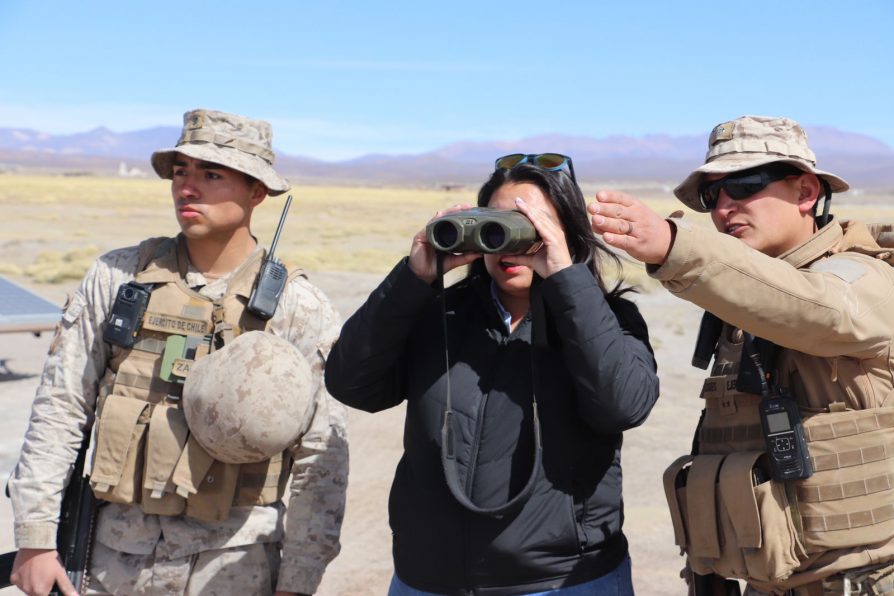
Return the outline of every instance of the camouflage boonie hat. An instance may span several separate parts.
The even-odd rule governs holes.
[[[313,375],[309,364],[295,346],[283,339],[262,331],[250,331],[237,336],[222,348],[197,360],[192,366],[184,384],[182,402],[188,428],[202,448],[219,461],[236,464],[260,462],[280,453],[297,442],[310,426],[314,410]]]
[[[717,125],[710,134],[705,164],[693,171],[674,191],[677,198],[695,211],[706,212],[698,196],[698,187],[705,174],[727,174],[774,162],[788,163],[804,171],[815,174],[828,182],[833,192],[842,192],[850,187],[842,178],[816,168],[816,157],[807,144],[807,135],[798,123],[788,118],[760,116],[743,116],[734,120]]]
[[[175,153],[225,166],[249,175],[265,184],[271,196],[279,195],[289,190],[291,184],[272,169],[275,157],[272,147],[272,127],[268,122],[228,113],[203,109],[197,109],[185,113],[182,133],[175,147],[158,150],[152,154],[151,162],[157,174],[162,178],[171,179]]]

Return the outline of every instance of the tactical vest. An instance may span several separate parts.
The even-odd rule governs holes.
[[[188,375],[190,362],[214,348],[215,341],[200,341],[194,355],[173,353],[167,347],[213,334],[225,342],[244,331],[266,329],[267,322],[254,316],[244,308],[263,259],[263,251],[258,251],[230,277],[225,295],[214,302],[189,288],[184,281],[188,260],[184,243],[180,237],[147,240],[140,245],[140,262],[135,281],[153,286],[143,321],[131,350],[114,346],[97,402],[91,484],[97,497],[110,502],[140,505],[146,514],[184,515],[207,521],[225,521],[232,506],[266,505],[279,501],[285,490],[292,462],[287,451],[262,462],[239,465],[214,460],[190,435],[180,402],[184,378]],[[167,380],[162,378],[162,371],[170,370]]]
[[[814,473],[809,479],[781,482],[771,479],[761,458],[767,456],[759,412],[760,395],[740,392],[735,388],[743,344],[741,331],[724,324],[712,374],[703,385],[704,416],[697,433],[698,454],[680,457],[664,472],[664,487],[671,513],[676,544],[687,553],[690,567],[697,573],[742,578],[763,589],[771,589],[831,551],[853,549],[894,540],[894,408],[886,407],[846,411],[842,402],[832,403],[827,412],[805,413],[803,425]],[[846,557],[839,557],[844,570],[848,568]],[[870,563],[851,561],[850,568]]]

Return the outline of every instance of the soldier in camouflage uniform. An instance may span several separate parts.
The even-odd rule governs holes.
[[[313,594],[327,565],[338,554],[348,469],[345,409],[327,394],[322,379],[324,361],[340,327],[338,317],[326,296],[296,271],[291,274],[270,321],[255,321],[243,309],[264,253],[249,230],[252,211],[266,196],[283,194],[290,184],[273,170],[270,124],[223,112],[196,110],[185,114],[183,133],[176,147],[153,153],[153,165],[160,177],[172,179],[172,193],[181,234],[176,239],[158,239],[102,255],[91,268],[67,304],[38,388],[22,452],[9,485],[15,516],[15,539],[19,550],[11,579],[28,594],[47,594],[55,580],[66,594],[77,593],[64,574],[55,549],[61,498],[84,433],[96,419],[88,465],[93,462],[92,484],[100,502],[87,594]],[[303,434],[271,457],[221,462],[206,453],[184,426],[179,400],[182,384],[124,371],[126,362],[139,352],[152,371],[169,335],[142,330],[132,351],[108,344],[102,338],[119,285],[147,276],[156,276],[148,308],[165,287],[185,303],[179,316],[154,316],[172,324],[213,324],[214,332],[231,337],[252,327],[288,341],[305,365],[307,383],[300,384],[308,417],[293,423]],[[136,481],[117,470],[118,485],[104,471],[118,455],[105,439],[121,429],[111,422],[122,404],[137,404],[140,413],[135,425],[149,440],[137,443]],[[207,465],[196,472],[184,458],[170,460],[167,477],[154,487],[140,476],[141,465],[150,471],[156,454],[149,449],[155,425],[180,437],[176,448],[203,455]],[[291,395],[252,396],[246,421],[277,414]],[[166,411],[170,420],[182,420],[168,429],[156,421],[155,411]],[[213,304],[215,318],[211,323],[187,318],[210,312]],[[229,487],[222,497],[213,490],[223,484]],[[245,383],[245,378],[233,378],[226,385]],[[250,469],[263,471],[251,481]],[[184,466],[187,480],[176,478]]]
[[[894,594],[894,298],[894,236],[892,226],[839,220],[827,214],[831,193],[849,189],[845,180],[819,169],[802,127],[788,118],[744,116],[713,128],[705,162],[674,190],[677,198],[694,210],[709,214],[717,232],[692,224],[678,212],[665,220],[629,194],[600,190],[590,208],[593,228],[605,241],[647,264],[648,272],[674,294],[710,312],[701,329],[698,356],[704,367],[713,359],[711,374],[702,388],[704,408],[691,453],[680,457],[665,471],[664,482],[677,544],[686,552],[696,594],[727,594],[718,577],[746,580],[749,594],[792,594],[799,596]],[[799,427],[795,417],[800,415],[805,443],[802,473],[772,465],[795,453],[787,434]],[[787,406],[782,422],[768,407]]]

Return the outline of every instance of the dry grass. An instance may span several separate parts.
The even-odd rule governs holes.
[[[25,274],[36,282],[43,283],[59,283],[70,280],[77,280],[82,278],[84,274],[99,254],[99,249],[92,245],[71,249],[67,252],[53,251],[47,251],[39,253],[33,263],[24,270]]]
[[[0,273],[28,277],[36,282],[57,283],[81,277],[95,255],[113,248],[130,245],[150,236],[176,234],[178,230],[171,206],[168,181],[153,179],[0,175],[0,209],[5,216],[0,220]],[[407,188],[309,187],[294,189],[292,208],[277,252],[289,263],[313,271],[386,272],[407,252],[411,237],[437,210],[458,203],[475,203],[475,190],[451,191]],[[889,221],[894,219],[894,196],[867,195],[836,200],[836,213],[845,218],[855,218],[867,221]],[[663,216],[681,208],[668,186],[652,184],[621,185],[617,187],[633,192]],[[265,246],[271,241],[283,202],[279,197],[267,199],[255,212],[252,229]],[[655,285],[639,264],[627,260],[621,274],[626,283],[644,287],[647,291]],[[710,227],[708,216],[686,210],[686,217]],[[587,187],[586,196],[591,197],[595,189]]]
[[[172,212],[168,181],[85,177],[71,178],[59,176],[0,176],[0,208],[5,215],[0,224],[0,271],[13,275],[25,275],[38,282],[55,283],[81,276],[95,255],[113,248],[130,245],[150,236],[177,234],[178,228]],[[374,188],[310,187],[297,190],[278,250],[287,261],[309,270],[386,271],[407,251],[411,236],[441,207],[474,199],[470,193],[451,193],[429,190]],[[264,245],[270,244],[284,201],[279,197],[267,199],[255,212],[252,229]]]

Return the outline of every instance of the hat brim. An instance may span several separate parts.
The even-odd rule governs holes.
[[[747,158],[740,154],[727,158],[721,156],[703,165],[695,170],[679,185],[674,190],[675,196],[686,205],[697,212],[708,212],[702,205],[698,195],[698,187],[704,175],[711,174],[727,174],[777,162],[790,164],[806,172],[812,173],[822,178],[828,182],[832,192],[842,192],[849,189],[848,182],[835,175],[816,168],[808,161],[792,158],[781,158],[767,155],[762,158]]]
[[[173,148],[162,149],[153,153],[151,157],[152,166],[160,178],[172,179],[175,155],[179,153],[192,158],[222,165],[248,175],[260,181],[267,187],[269,195],[274,196],[280,195],[289,190],[291,186],[288,180],[277,174],[270,164],[261,158],[233,148],[219,146],[212,143],[200,143],[192,142],[183,144]]]

